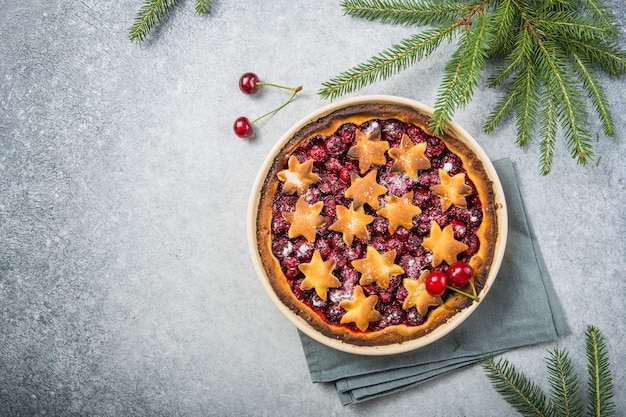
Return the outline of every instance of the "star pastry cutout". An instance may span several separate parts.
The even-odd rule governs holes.
[[[345,197],[353,200],[355,207],[360,207],[366,203],[376,211],[379,207],[378,197],[387,192],[387,188],[377,183],[376,174],[377,176],[377,170],[373,170],[363,177],[359,177],[356,173],[351,180],[351,184],[345,192]]]
[[[387,205],[377,211],[377,214],[389,220],[389,233],[394,234],[397,228],[401,226],[409,230],[413,227],[413,217],[420,214],[422,211],[419,207],[412,204],[414,193],[415,192],[411,191],[400,197],[390,195],[385,198]]]
[[[385,154],[390,146],[388,141],[381,141],[380,129],[377,128],[366,134],[357,128],[355,134],[356,144],[348,150],[348,156],[359,161],[359,167],[361,174],[365,173],[372,165],[384,165],[388,162]]]
[[[449,207],[453,204],[461,208],[466,208],[467,206],[466,196],[471,195],[471,187],[465,184],[465,174],[463,173],[458,174],[451,177],[446,171],[439,169],[440,184],[431,186],[430,189],[432,191],[440,197],[443,212],[447,211]]]
[[[318,296],[323,300],[327,300],[327,292],[329,288],[337,288],[341,286],[340,281],[332,273],[336,264],[336,260],[332,260],[323,261],[319,251],[315,250],[310,262],[298,265],[299,270],[305,275],[305,279],[301,283],[300,288],[303,290],[315,289]]]
[[[448,225],[442,230],[436,221],[432,221],[429,236],[423,240],[422,245],[423,247],[432,251],[432,266],[436,267],[444,260],[449,265],[457,261],[457,256],[469,248],[465,243],[458,241],[454,238],[454,233],[452,225]]]
[[[370,237],[366,226],[374,221],[374,217],[365,213],[364,211],[364,207],[362,206],[355,210],[354,208],[354,204],[352,203],[349,208],[340,205],[336,206],[337,220],[327,228],[332,231],[342,232],[344,242],[349,246],[351,246],[355,236],[364,241],[369,241]]]
[[[406,277],[403,281],[403,287],[407,290],[408,294],[403,303],[402,309],[406,310],[414,306],[415,306],[417,311],[421,316],[425,316],[428,312],[429,307],[441,305],[444,302],[440,296],[433,296],[428,293],[425,287],[425,282],[430,272],[427,270],[422,272],[418,280],[414,280]]]
[[[388,289],[391,275],[402,275],[405,271],[398,265],[394,263],[397,251],[393,250],[381,254],[374,248],[368,245],[367,249],[366,258],[353,260],[352,263],[355,269],[361,273],[359,284],[366,285],[376,282],[380,287]]]
[[[282,215],[290,224],[288,232],[289,238],[294,238],[300,236],[304,236],[309,242],[314,242],[317,228],[322,227],[325,223],[325,217],[319,214],[323,208],[323,201],[320,201],[312,205],[307,204],[301,196],[299,198],[295,206],[295,211],[291,212],[283,212]]]
[[[429,160],[424,154],[428,143],[424,142],[414,144],[407,134],[403,134],[399,148],[391,148],[388,153],[390,157],[395,161],[390,170],[391,173],[406,172],[410,178],[416,178],[419,170],[427,169],[431,167],[431,164]]]
[[[355,288],[352,300],[344,300],[340,302],[340,306],[346,311],[340,322],[341,324],[350,323],[355,323],[357,327],[362,331],[366,331],[370,322],[375,322],[381,320],[382,316],[375,308],[376,304],[378,301],[378,296],[376,295],[365,296],[362,286],[358,285]]]
[[[312,171],[313,167],[313,159],[310,159],[301,164],[293,154],[288,161],[288,169],[278,172],[277,175],[278,179],[283,182],[282,193],[285,194],[292,194],[296,193],[299,195],[305,194],[307,192],[309,185],[316,183],[320,181],[320,177]]]

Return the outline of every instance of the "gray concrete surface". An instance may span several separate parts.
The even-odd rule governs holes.
[[[497,416],[514,415],[477,366],[450,374],[414,389],[355,406],[341,407],[332,385],[311,383],[296,330],[275,309],[253,273],[246,242],[246,205],[256,172],[277,138],[298,119],[326,103],[315,94],[322,82],[411,34],[413,29],[345,17],[337,1],[309,2],[280,0],[266,3],[216,1],[211,16],[195,16],[192,0],[181,1],[165,25],[143,44],[131,44],[125,36],[141,0],[123,0],[116,2],[27,0],[18,2],[0,1],[0,416],[143,415],[290,416],[304,414],[324,416]],[[583,334],[587,324],[595,324],[604,332],[614,372],[617,415],[626,415],[624,294],[626,290],[624,225],[625,189],[625,81],[603,77],[617,126],[616,138],[599,137],[594,146],[597,162],[581,168],[570,158],[563,139],[558,145],[552,174],[543,178],[538,171],[538,142],[520,150],[514,142],[514,122],[510,120],[491,136],[482,132],[483,116],[499,98],[499,92],[479,86],[475,100],[455,117],[481,144],[492,159],[511,157],[518,172],[521,192],[573,333],[558,342],[570,351],[577,371],[586,380]],[[402,95],[433,105],[449,48],[445,47],[412,69],[358,92]],[[240,93],[236,81],[244,71],[256,71],[263,80],[305,87],[295,102],[257,125],[259,134],[253,141],[237,139],[230,128],[240,114],[253,118],[278,105],[287,95],[275,89],[251,98]],[[504,356],[547,388],[544,359],[550,346],[542,345],[515,350]],[[621,0],[610,0],[623,26],[626,8]],[[620,44],[626,46],[626,35],[622,29]],[[592,118],[592,131],[602,131]]]

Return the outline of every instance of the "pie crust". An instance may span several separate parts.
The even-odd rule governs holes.
[[[482,298],[487,278],[494,263],[498,233],[497,209],[502,207],[495,200],[493,182],[480,158],[460,135],[452,131],[436,137],[430,134],[428,128],[429,114],[404,104],[365,102],[340,108],[306,124],[291,135],[278,150],[270,164],[259,190],[255,216],[256,250],[269,285],[282,304],[324,336],[351,345],[363,347],[398,344],[424,337]],[[465,260],[474,268],[474,274],[464,291],[477,293],[476,301],[449,290],[441,297],[433,297],[425,293],[423,282],[430,270],[445,270],[455,260]],[[311,144],[326,144],[347,131],[352,131],[352,141],[339,152],[330,156],[341,163],[351,161],[355,168],[348,181],[334,168],[309,156]],[[471,228],[471,246],[456,235],[458,222],[454,223],[456,212],[479,220]],[[333,257],[324,256],[314,243],[319,239],[328,239],[343,239],[345,253],[333,252]],[[410,184],[408,190],[387,189],[380,178],[381,174],[397,177]],[[401,249],[386,250],[372,240],[374,235],[395,238],[403,244]],[[415,270],[399,265],[401,255],[417,257],[418,253],[428,258]],[[309,258],[293,264],[296,256],[282,256],[308,241]],[[337,192],[328,189],[342,184],[343,196],[334,208],[326,207],[327,198],[336,196]],[[403,321],[399,323],[386,319],[392,306],[401,306]],[[429,202],[439,201],[439,208],[421,207],[417,193],[429,195]],[[399,126],[401,137],[392,137],[382,128],[388,124]],[[410,243],[406,236],[422,229],[422,241]],[[442,155],[455,155],[456,167],[438,157]],[[284,196],[289,196],[291,207],[281,211]],[[300,220],[294,213],[296,200],[300,211],[307,214]],[[349,281],[343,271],[348,271],[359,279]],[[418,132],[422,140],[411,139],[409,133]],[[277,250],[286,238],[290,247]],[[441,145],[445,145],[443,153],[434,154]],[[376,224],[385,224],[384,235]],[[290,220],[287,225],[275,226],[286,219]],[[338,316],[329,314],[331,307]]]

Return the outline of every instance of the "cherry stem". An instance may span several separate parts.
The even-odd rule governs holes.
[[[290,98],[284,103],[280,106],[271,111],[260,116],[250,122],[250,124],[253,124],[263,118],[277,112],[278,111],[287,105],[292,101],[293,101],[297,93],[302,90],[302,86],[300,86],[293,88],[277,86],[279,87],[291,90],[293,92]]]
[[[473,295],[465,292],[452,286],[448,286],[450,285],[446,286],[447,289],[454,291],[469,298],[473,300],[476,300],[476,296],[475,294]],[[472,288],[474,288],[473,285],[472,283]]]
[[[263,85],[275,87],[287,90],[296,91],[300,91],[302,88],[302,86],[296,87],[292,87],[284,86],[267,82],[261,81],[257,81],[256,84],[259,85]]]

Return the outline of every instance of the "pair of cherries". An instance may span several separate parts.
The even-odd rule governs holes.
[[[233,126],[233,129],[236,135],[241,138],[249,138],[255,133],[252,125],[261,119],[278,111],[288,104],[294,99],[296,94],[302,89],[302,86],[294,87],[288,87],[261,81],[255,73],[247,72],[242,75],[239,80],[239,88],[244,94],[253,95],[259,91],[259,87],[263,85],[275,87],[292,91],[292,95],[285,103],[271,111],[251,121],[244,116],[237,118]]]
[[[428,293],[433,296],[441,296],[448,289],[456,291],[466,285],[473,274],[473,268],[468,264],[461,261],[457,261],[448,267],[446,273],[439,271],[432,271],[426,279],[425,286]],[[464,293],[462,294],[475,298],[468,294]]]

